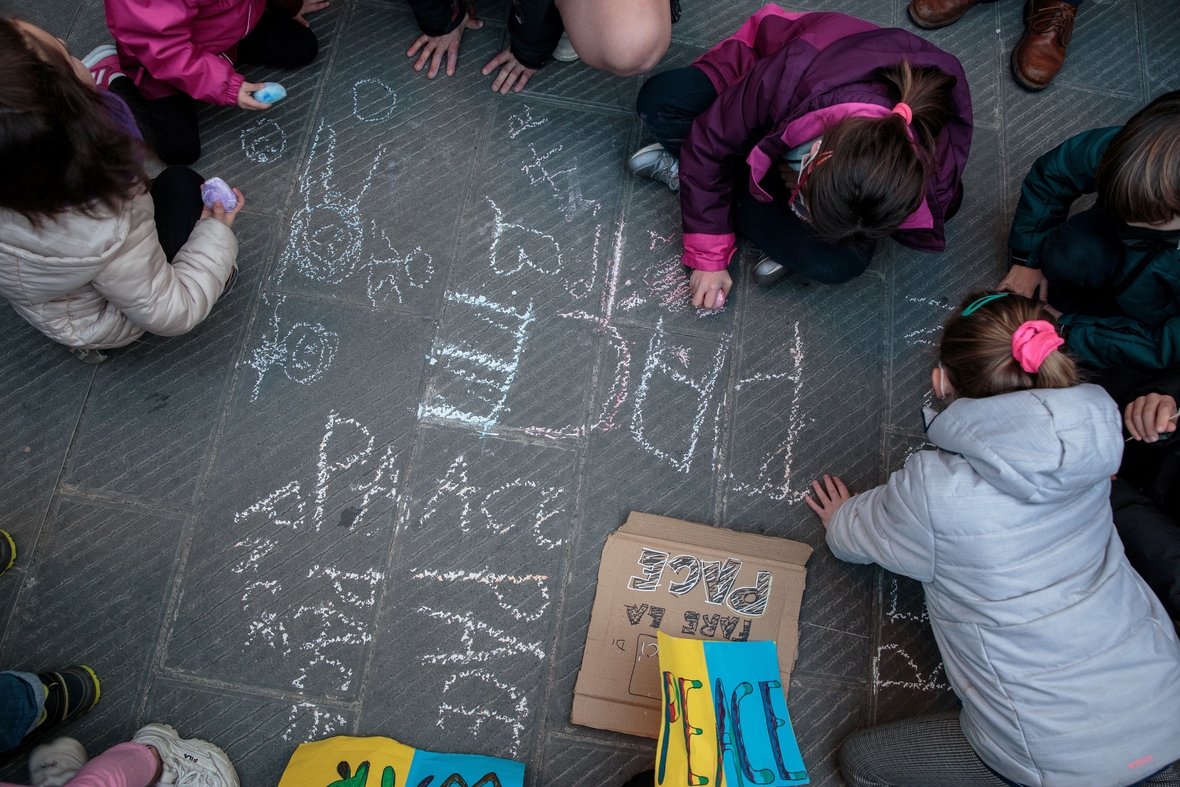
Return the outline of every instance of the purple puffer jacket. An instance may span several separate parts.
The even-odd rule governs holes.
[[[155,99],[182,92],[205,102],[221,105],[236,105],[243,77],[237,73],[233,62],[238,44],[256,25],[266,6],[266,0],[105,0],[107,25],[116,42],[121,65],[127,76],[134,80],[146,98]]]
[[[759,185],[765,176],[778,177],[773,165],[788,150],[816,137],[846,116],[885,117],[895,105],[885,84],[873,79],[878,69],[898,64],[904,58],[914,67],[934,66],[956,77],[953,118],[938,138],[935,167],[929,174],[924,203],[892,235],[898,242],[920,251],[937,252],[945,250],[944,221],[955,213],[962,199],[961,175],[968,159],[973,127],[971,103],[966,77],[958,59],[920,38],[901,29],[882,29],[870,23],[838,13],[789,13],[772,3],[749,18],[738,31],[694,62],[710,79],[720,95],[710,108],[696,119],[681,152],[679,174],[686,266],[712,272],[726,268],[736,247],[731,214],[733,177],[743,158],[749,165],[751,194],[763,202],[772,199]]]

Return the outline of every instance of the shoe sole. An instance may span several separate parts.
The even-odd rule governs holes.
[[[7,543],[10,551],[10,558],[6,566],[0,567],[0,574],[2,574],[12,567],[15,562],[17,553],[15,541],[7,531],[0,530],[0,534]]]
[[[110,44],[97,47],[93,50],[85,57],[81,61],[89,70],[107,57],[118,54],[115,46]]]

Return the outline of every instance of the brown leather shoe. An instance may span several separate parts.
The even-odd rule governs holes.
[[[908,7],[909,14],[913,22],[919,27],[926,29],[936,29],[948,26],[959,20],[969,9],[984,0],[911,0]]]
[[[1051,83],[1064,63],[1067,47],[1072,37],[1077,7],[1061,0],[1029,0],[1026,4],[1026,27],[1023,35],[1012,52],[1012,68],[1015,79],[1025,88],[1035,91],[1043,90]]]

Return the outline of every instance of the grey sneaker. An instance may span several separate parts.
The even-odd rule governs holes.
[[[109,358],[108,354],[101,350],[95,349],[67,348],[74,356],[85,363],[93,365],[99,364],[104,362]]]
[[[240,787],[239,779],[232,764],[224,752],[213,744],[197,739],[181,739],[173,728],[166,724],[152,723],[140,729],[132,738],[132,742],[155,748],[161,758],[163,774],[158,784],[162,787]]]
[[[563,33],[552,55],[554,59],[560,62],[573,62],[581,59],[574,49],[567,33]]]
[[[62,787],[67,784],[89,759],[83,746],[75,739],[68,737],[60,737],[50,743],[38,746],[32,750],[29,759],[30,782],[33,787]]]
[[[628,159],[627,168],[632,174],[663,182],[674,192],[679,192],[678,159],[657,142],[639,149]]]
[[[753,276],[757,285],[764,287],[769,286],[777,282],[786,276],[789,271],[782,265],[771,259],[764,251],[760,256],[754,268]]]

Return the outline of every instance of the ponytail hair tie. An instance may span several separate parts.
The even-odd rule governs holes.
[[[1065,343],[1052,324],[1044,320],[1025,321],[1015,332],[1012,338],[1012,354],[1024,371],[1033,374],[1038,373],[1043,362],[1050,354]]]
[[[898,102],[892,110],[891,114],[901,115],[905,121],[907,126],[912,124],[913,118],[913,113],[911,107],[907,104],[903,102]]]

